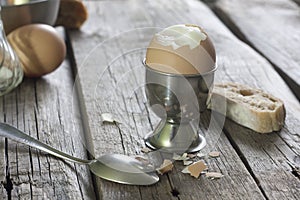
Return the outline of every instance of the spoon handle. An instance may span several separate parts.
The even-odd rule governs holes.
[[[88,160],[85,160],[74,157],[58,150],[44,143],[43,143],[36,139],[28,135],[16,128],[8,124],[0,122],[0,136],[8,138],[16,142],[22,143],[29,146],[36,148],[40,150],[48,153],[52,155],[63,159],[81,164],[88,164],[92,161]]]

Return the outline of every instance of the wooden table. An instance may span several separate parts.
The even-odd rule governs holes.
[[[197,24],[205,28],[215,44],[218,60],[218,69],[215,82],[232,81],[246,84],[260,88],[282,99],[286,106],[287,113],[285,126],[281,131],[268,134],[258,134],[227,119],[221,132],[208,134],[208,147],[202,152],[218,151],[222,154],[216,158],[204,158],[210,171],[221,172],[224,176],[219,179],[211,180],[202,175],[197,179],[181,172],[184,167],[181,162],[176,162],[173,171],[161,176],[160,182],[154,185],[141,187],[123,185],[103,180],[92,175],[87,167],[60,160],[36,150],[0,137],[0,197],[6,199],[164,199],[300,199],[300,126],[300,86],[300,13],[299,6],[291,0],[262,1],[258,0],[243,1],[235,0],[200,1],[196,0],[151,1],[141,0],[126,0],[122,1],[84,1],[89,13],[89,19],[80,30],[71,30],[66,32],[66,41],[68,48],[68,56],[57,71],[40,79],[26,79],[16,90],[0,98],[0,121],[12,124],[32,136],[63,151],[82,158],[87,158],[89,154],[96,157],[106,153],[118,153],[130,155],[143,155],[141,150],[145,145],[142,137],[151,131],[159,120],[149,108],[143,93],[144,70],[140,68],[147,44],[155,31],[174,24],[187,23]],[[101,114],[106,112],[114,114],[120,123],[102,123]],[[201,130],[207,130],[208,117],[201,124]]]

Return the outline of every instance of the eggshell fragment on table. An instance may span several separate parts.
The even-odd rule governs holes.
[[[157,172],[162,175],[168,172],[172,171],[172,170],[174,166],[171,160],[165,159],[160,167],[156,169]]]
[[[190,160],[184,160],[183,163],[183,165],[187,166],[192,164],[194,162]]]
[[[203,160],[199,160],[201,161],[198,161],[188,166],[182,170],[182,173],[187,173],[196,178],[198,178],[200,176],[201,172],[207,169],[207,166]]]
[[[216,151],[212,151],[211,153],[210,151],[208,155],[213,158],[219,157],[220,156],[220,152]]]
[[[103,113],[101,114],[102,122],[103,123],[107,122],[110,123],[120,123],[116,116],[111,113]]]
[[[63,61],[66,55],[66,46],[64,40],[52,26],[44,24],[30,24],[18,28],[10,33],[7,38],[12,47],[15,51],[19,58],[22,64],[23,69],[25,76],[30,77],[39,77],[49,73],[55,70]]]
[[[152,150],[146,147],[145,147],[141,149],[141,152],[144,153],[148,153],[152,151]]]
[[[177,161],[182,161],[190,159],[189,158],[187,155],[189,154],[185,153],[181,155],[175,154],[173,154],[173,159]]]
[[[205,172],[205,176],[208,178],[213,179],[218,179],[223,177],[224,175],[218,172],[208,172],[206,174]]]

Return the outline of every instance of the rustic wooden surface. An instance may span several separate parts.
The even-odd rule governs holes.
[[[23,82],[16,90],[1,98],[0,103],[0,118],[1,122],[5,122],[17,127],[21,130],[38,139],[63,151],[82,158],[88,157],[82,142],[82,128],[81,121],[78,115],[78,108],[76,104],[72,105],[73,91],[73,79],[69,61],[66,59],[59,69],[51,74],[39,79],[25,79]],[[0,190],[1,199],[95,199],[90,173],[86,166],[82,166],[60,160],[36,150],[14,142],[1,138],[0,171],[1,186]],[[63,30],[60,27],[58,30],[63,34]]]
[[[257,0],[245,1],[233,0],[217,0],[214,5],[215,11],[218,15],[230,28],[237,35],[256,49],[268,59],[285,79],[300,100],[300,58],[299,60],[300,50],[299,46],[300,40],[300,17],[299,6],[291,0],[276,0],[271,3],[267,1]]]
[[[0,138],[0,198],[5,199],[139,199],[147,200],[165,199],[300,199],[300,179],[299,175],[300,159],[300,129],[298,125],[300,121],[300,105],[293,93],[297,92],[294,87],[290,88],[273,67],[281,68],[289,79],[297,83],[300,76],[297,70],[292,73],[285,68],[287,63],[294,71],[299,63],[294,53],[300,50],[295,41],[299,40],[296,27],[299,26],[299,6],[297,11],[293,3],[284,0],[264,1],[264,9],[275,8],[269,13],[279,19],[273,21],[264,12],[260,12],[249,18],[241,18],[252,14],[251,10],[244,13],[234,12],[240,4],[234,1],[220,0],[216,2],[214,11],[199,0],[148,1],[127,0],[125,1],[84,1],[89,13],[89,19],[80,30],[68,31],[67,43],[69,56],[57,71],[40,79],[27,79],[13,92],[0,98],[0,120],[13,125],[44,142],[75,156],[87,158],[87,151],[94,157],[107,153],[118,153],[147,156],[157,165],[167,156],[159,153],[142,154],[141,149],[144,145],[143,136],[151,131],[159,121],[148,105],[144,93],[144,70],[142,63],[145,53],[145,48],[154,33],[167,26],[182,23],[193,23],[203,26],[214,42],[218,58],[218,69],[216,75],[216,82],[231,81],[243,83],[260,88],[282,99],[286,106],[287,113],[285,127],[279,132],[261,135],[227,120],[222,132],[219,126],[223,124],[224,117],[207,111],[202,114],[201,129],[206,135],[208,146],[202,151],[203,155],[215,150],[222,154],[217,158],[204,158],[210,171],[220,172],[225,176],[220,179],[211,180],[202,175],[198,180],[180,172],[184,167],[181,162],[176,162],[174,170],[166,175],[160,176],[160,182],[154,185],[141,187],[116,184],[93,176],[86,167],[60,160],[31,148]],[[282,24],[284,20],[288,21],[291,36],[296,40],[287,39],[286,46],[290,61],[275,53],[276,42],[268,41],[271,29]],[[100,115],[105,112],[114,114],[118,123],[104,123]],[[253,6],[257,10],[262,9],[261,1],[242,2],[249,7]],[[257,35],[251,35],[249,31],[255,19],[258,24]],[[294,16],[295,26],[290,26],[289,16]],[[270,20],[273,24],[265,25]],[[87,139],[87,145],[82,144]],[[79,96],[77,100],[76,90]]]
[[[259,135],[226,120],[225,129],[226,137],[222,132],[217,143],[213,143],[213,148],[222,152],[222,158],[215,160],[207,160],[211,169],[220,171],[226,176],[221,179],[212,181],[205,179],[196,180],[181,173],[182,166],[176,164],[176,170],[167,176],[163,176],[161,182],[151,187],[132,187],[124,186],[97,179],[97,188],[102,199],[173,199],[178,197],[173,196],[171,191],[177,190],[179,199],[199,199],[207,197],[209,199],[279,199],[284,198],[299,199],[299,179],[292,174],[292,169],[288,163],[299,166],[299,129],[296,125],[299,121],[299,103],[286,84],[276,72],[268,60],[262,56],[249,46],[234,36],[224,24],[215,16],[211,10],[199,1],[190,0],[186,1],[175,1],[171,4],[167,1],[142,1],[86,2],[90,15],[89,21],[82,27],[81,31],[70,32],[78,73],[78,80],[82,94],[82,99],[87,115],[86,121],[88,125],[93,143],[95,155],[111,152],[123,153],[131,155],[138,154],[143,146],[142,136],[152,130],[158,120],[146,105],[146,101],[137,89],[144,71],[139,69],[145,48],[153,33],[151,29],[140,29],[124,33],[124,31],[147,27],[163,27],[180,23],[193,23],[203,25],[215,43],[218,54],[218,69],[216,81],[235,81],[261,88],[283,99],[287,107],[287,125],[281,132],[264,135]],[[108,124],[102,125],[100,115],[104,112],[114,113],[122,123],[117,126]],[[133,65],[138,70],[133,70]]]

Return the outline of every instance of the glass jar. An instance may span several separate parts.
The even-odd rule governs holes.
[[[23,78],[23,70],[21,66],[21,64],[16,54],[8,42],[6,37],[1,18],[0,19],[0,96],[4,95],[12,90],[20,84]],[[0,17],[1,15],[1,5],[0,7]]]

